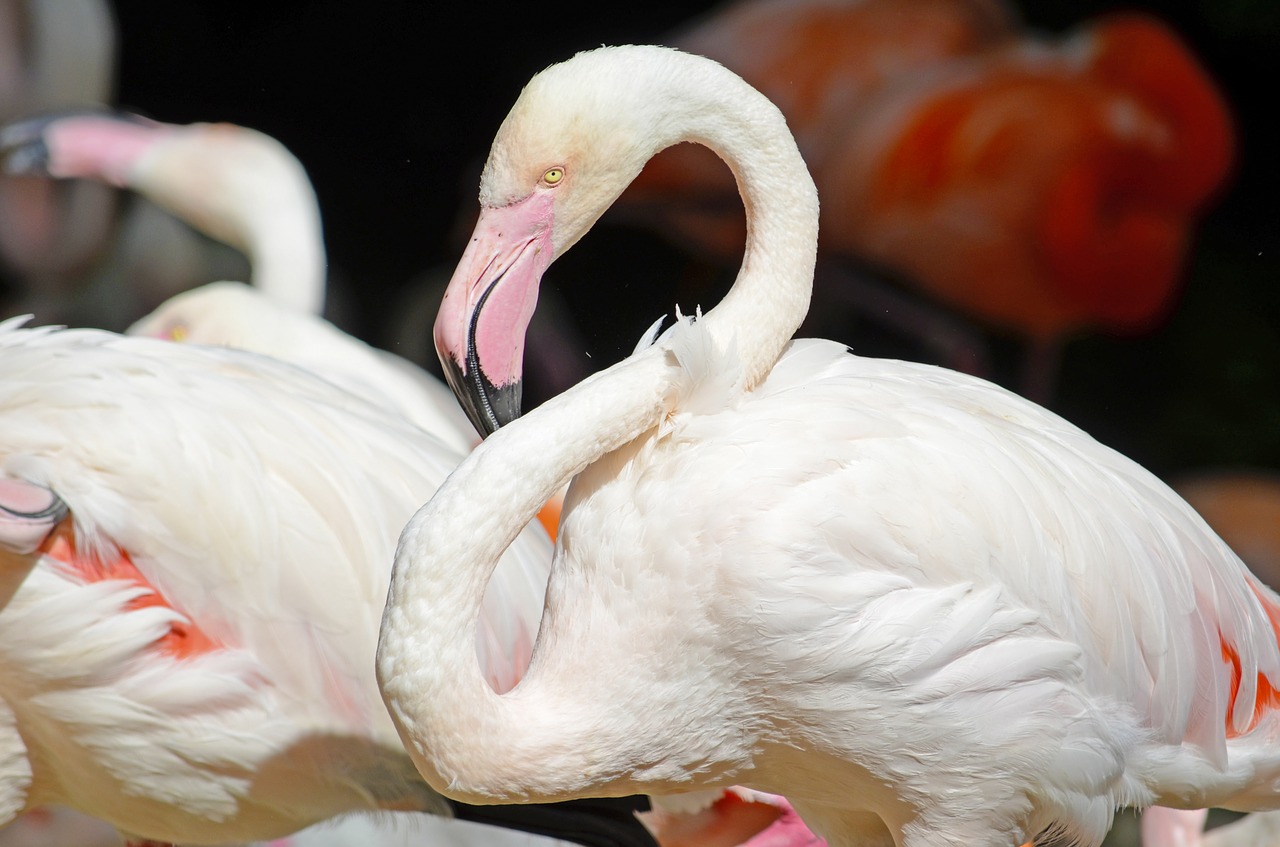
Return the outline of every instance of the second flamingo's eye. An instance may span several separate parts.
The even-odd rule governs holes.
[[[561,182],[564,176],[564,172],[563,168],[557,167],[553,167],[544,172],[542,179],[543,183],[550,186],[554,186]]]

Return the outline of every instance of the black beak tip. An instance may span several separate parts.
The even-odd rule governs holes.
[[[46,118],[39,118],[8,125],[0,129],[0,159],[3,163],[3,172],[11,174],[47,175],[49,163],[49,150],[42,133],[50,121]]]
[[[494,385],[473,360],[469,373],[464,373],[461,365],[448,355],[441,355],[441,361],[446,380],[465,413],[482,437],[486,437],[502,426],[520,417],[522,395],[522,385],[519,381],[503,386]]]
[[[69,506],[52,490],[45,489],[49,499],[47,503],[34,508],[29,502],[0,503],[0,550],[6,550],[23,555],[33,554],[44,542],[48,535],[69,513]]]
[[[509,385],[500,387],[492,385],[481,372],[481,379],[485,385],[485,392],[492,415],[498,426],[505,425],[520,417],[522,400],[522,383],[518,381]]]
[[[18,520],[37,521],[53,524],[60,522],[69,513],[69,509],[63,501],[55,495],[48,506],[37,511],[31,512],[25,512],[0,504],[0,514],[7,515]]]

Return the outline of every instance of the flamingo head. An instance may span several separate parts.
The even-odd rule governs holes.
[[[481,213],[471,239],[448,286],[434,328],[434,339],[449,383],[478,430],[487,435],[520,415],[523,344],[543,274],[554,259],[574,244],[625,189],[657,151],[681,140],[676,123],[653,107],[662,103],[662,83],[675,87],[683,61],[702,61],[664,47],[611,48],[607,62],[600,51],[586,52],[542,72],[530,81],[499,129],[481,177]],[[647,61],[658,51],[669,59],[658,79]]]

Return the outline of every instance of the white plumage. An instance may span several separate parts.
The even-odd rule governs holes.
[[[181,340],[188,343],[219,345],[257,352],[297,365],[407,420],[435,436],[459,456],[469,451],[479,438],[445,385],[438,379],[399,356],[371,346],[347,334],[319,316],[301,312],[274,302],[266,293],[235,281],[210,283],[172,297],[128,329],[129,334]]]
[[[128,834],[191,844],[273,838],[343,812],[387,808],[445,811],[441,801],[413,772],[379,699],[372,672],[376,624],[384,600],[395,537],[417,503],[431,494],[459,458],[421,430],[299,369],[259,355],[81,330],[19,329],[12,320],[0,326],[0,477],[51,489],[70,508],[71,524],[60,525],[42,547],[36,566],[0,614],[0,677],[5,683],[0,725],[0,821],[39,804],[62,803],[111,822]],[[489,621],[474,644],[493,686],[509,689],[523,671],[540,612],[551,548],[537,528],[524,533],[487,601]]]
[[[482,218],[443,303],[435,337],[474,413],[520,376],[499,338],[517,341],[524,324],[511,318],[551,259],[575,243],[657,150],[683,140],[706,142],[733,167],[749,213],[748,248],[734,290],[701,320],[680,322],[654,344],[492,434],[405,527],[379,642],[379,683],[406,745],[427,782],[453,797],[490,801],[644,792],[660,794],[737,783],[786,795],[809,824],[836,845],[1009,845],[1050,832],[1087,846],[1101,843],[1117,806],[1277,807],[1280,659],[1276,631],[1280,602],[1172,491],[1146,471],[1046,410],[984,381],[925,365],[862,358],[827,340],[787,341],[806,311],[815,253],[817,195],[779,113],[739,79],[710,61],[657,48],[624,47],[588,52],[535,76],[500,129],[481,181]],[[468,643],[490,566],[551,491],[576,474],[565,507],[543,623],[529,673],[516,691],[500,697],[483,684]]]

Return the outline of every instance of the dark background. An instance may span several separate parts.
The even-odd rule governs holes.
[[[465,8],[413,2],[352,3],[347,0],[243,4],[200,0],[119,0],[114,4],[119,30],[118,102],[166,121],[224,120],[249,125],[278,137],[305,163],[320,196],[332,271],[348,290],[342,324],[376,342],[395,295],[416,273],[457,260],[457,222],[473,210],[479,169],[493,133],[526,79],[546,65],[602,43],[656,42],[712,4],[471,4]],[[1052,406],[1093,433],[1161,473],[1208,467],[1247,465],[1280,469],[1280,296],[1276,205],[1280,143],[1275,110],[1280,70],[1280,4],[1270,0],[1204,0],[1128,5],[1161,16],[1189,41],[1225,91],[1237,117],[1241,148],[1235,176],[1202,225],[1180,304],[1163,328],[1137,339],[1081,338],[1069,346]],[[672,306],[650,290],[648,280],[674,259],[674,249],[648,235],[606,221],[549,272],[547,285],[561,286],[595,367],[628,353],[643,327]],[[1115,7],[1115,3],[1023,0],[1019,7],[1028,26],[1052,35]],[[1015,341],[992,337],[1001,355],[1015,355]],[[875,353],[866,338],[848,337],[860,353]]]

